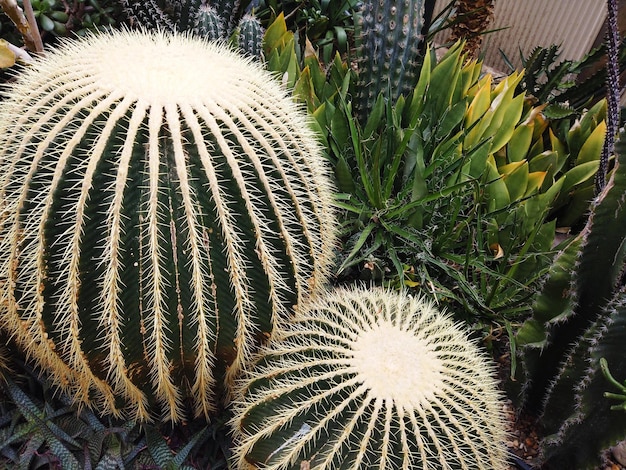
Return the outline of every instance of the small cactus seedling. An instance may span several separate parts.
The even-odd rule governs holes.
[[[300,310],[293,321],[284,327],[262,351],[254,366],[241,382],[241,395],[235,407],[236,457],[238,468],[289,469],[441,469],[475,469],[494,470],[507,468],[505,443],[506,427],[492,366],[463,329],[424,300],[384,289],[369,291],[352,288],[317,296]]]
[[[0,106],[0,297],[3,303],[1,324],[56,383],[79,402],[90,403],[107,412],[122,413],[125,408],[138,419],[148,419],[159,402],[167,419],[179,420],[185,400],[192,402],[198,415],[209,415],[257,345],[272,333],[274,323],[291,315],[292,308],[327,279],[334,235],[330,185],[324,158],[303,114],[266,70],[224,46],[176,33],[118,32],[65,43],[23,73]]]

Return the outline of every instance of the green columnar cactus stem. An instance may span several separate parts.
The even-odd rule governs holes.
[[[358,92],[355,102],[355,110],[360,121],[364,123],[378,96],[382,92],[390,99],[395,100],[401,95],[407,96],[413,89],[417,80],[417,60],[422,37],[421,33],[424,7],[422,0],[368,0],[363,3],[357,39],[358,69]]]
[[[616,146],[618,157],[608,183],[592,204],[589,219],[583,231],[557,259],[543,290],[536,298],[533,315],[520,329],[517,336],[518,344],[527,344],[523,355],[526,380],[524,391],[524,405],[531,411],[540,410],[542,424],[546,434],[542,447],[543,467],[547,469],[575,468],[579,469],[594,468],[600,464],[602,451],[622,439],[626,432],[626,421],[615,411],[611,410],[611,402],[602,396],[608,386],[601,371],[600,359],[604,358],[611,364],[615,364],[615,371],[618,376],[626,375],[626,364],[623,360],[623,346],[626,339],[626,292],[623,287],[626,256],[624,241],[626,234],[626,208],[623,203],[626,193],[626,178],[622,169],[626,164],[626,134],[622,134]]]
[[[300,309],[293,322],[281,329],[267,347],[263,348],[254,366],[240,383],[241,395],[235,406],[235,459],[238,468],[289,469],[350,469],[373,468],[393,470],[402,469],[484,469],[495,470],[507,468],[505,443],[506,427],[493,367],[465,331],[425,300],[386,290],[340,289],[317,297]]]
[[[203,5],[200,8],[196,17],[196,21],[193,30],[195,34],[209,40],[216,40],[223,39],[226,35],[223,21],[213,6]]]
[[[243,14],[250,1],[240,0],[222,0],[207,2],[196,0],[151,0],[147,2],[132,0],[120,0],[129,15],[131,22],[148,29],[172,32],[178,32],[191,31],[204,39],[213,40],[229,40],[243,52],[255,58],[261,58],[261,53],[263,38],[263,30],[259,21],[251,15]]]
[[[223,19],[225,23],[227,34],[228,36],[232,33],[242,17],[250,1],[251,0],[214,0],[211,4],[215,7],[218,13]]]
[[[599,468],[601,452],[623,440],[626,435],[626,422],[622,411],[611,410],[613,402],[603,396],[610,386],[601,372],[600,359],[605,357],[613,366],[613,372],[622,375],[626,373],[626,363],[623,359],[623,345],[626,340],[626,295],[622,289],[609,303],[598,320],[581,337],[566,356],[561,368],[548,390],[542,421],[547,435],[542,444],[543,468],[556,470],[565,468],[588,469]]]
[[[178,34],[119,32],[66,43],[23,73],[0,106],[0,274],[1,323],[62,389],[81,401],[117,415],[129,411],[136,419],[150,419],[152,403],[159,402],[167,419],[181,420],[184,399],[192,399],[197,414],[208,415],[261,341],[271,334],[274,326],[327,278],[334,237],[331,190],[324,158],[303,114],[269,73],[225,46]]]
[[[256,17],[247,14],[243,16],[238,25],[238,45],[240,50],[252,57],[261,58],[264,31],[260,22]]]

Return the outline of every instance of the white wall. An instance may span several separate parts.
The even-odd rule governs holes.
[[[483,51],[485,55],[485,64],[504,72],[509,70],[503,62],[499,49],[503,50],[507,56],[517,67],[521,68],[519,48],[523,51],[524,56],[528,55],[533,48],[538,45],[546,47],[554,43],[562,45],[560,59],[568,59],[577,60],[590,50],[606,18],[606,0],[495,0],[494,19],[491,29],[506,28],[507,29],[485,35],[483,39]],[[436,13],[449,3],[448,0],[436,0]],[[437,41],[445,39],[438,36]]]

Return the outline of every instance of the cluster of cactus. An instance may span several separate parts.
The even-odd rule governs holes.
[[[626,209],[623,204],[626,191],[626,180],[623,169],[626,164],[626,136],[623,132],[616,148],[618,157],[607,185],[593,202],[589,219],[582,232],[565,247],[557,258],[542,290],[535,297],[533,316],[519,330],[516,336],[517,344],[522,346],[522,403],[528,410],[539,411],[546,436],[543,445],[543,459],[546,468],[593,468],[600,463],[600,452],[623,439],[626,432],[626,421],[603,395],[611,389],[613,383],[605,378],[602,365],[606,362],[617,377],[626,377],[626,364],[623,359],[623,345],[625,340],[626,300],[623,275],[626,261],[623,243],[626,232]]]
[[[290,469],[314,468],[321,470],[340,468],[350,469],[369,468],[392,469],[467,468],[498,470],[507,468],[505,437],[506,423],[493,368],[475,343],[468,339],[467,332],[426,300],[387,290],[339,289],[316,298],[298,311],[298,315],[275,336],[263,350],[251,371],[241,383],[241,396],[235,408],[235,453],[237,468]]]
[[[189,31],[208,40],[221,40],[230,39],[242,51],[250,56],[258,58],[262,49],[263,29],[259,20],[253,15],[246,12],[249,1],[241,0],[221,0],[206,2],[202,0],[150,0],[146,2],[134,0],[121,0],[132,22],[149,29],[157,29],[172,32]]]
[[[262,37],[256,20],[244,14],[245,3],[152,2],[125,2],[134,19],[158,33],[124,32],[68,43],[23,74],[0,106],[0,299],[4,305],[0,325],[66,394],[103,412],[145,420],[157,417],[183,421],[188,402],[197,416],[212,416],[235,395],[236,464],[241,468],[357,468],[366,464],[384,468],[505,468],[504,423],[491,367],[462,330],[428,303],[388,291],[318,291],[329,277],[335,234],[331,184],[324,156],[333,161],[339,190],[351,196],[334,203],[357,217],[360,228],[341,267],[363,261],[382,245],[406,286],[406,253],[394,252],[397,239],[429,269],[429,263],[456,279],[458,288],[438,291],[444,298],[472,291],[475,298],[461,299],[465,309],[511,311],[549,263],[556,226],[576,224],[584,215],[605,134],[606,103],[598,103],[570,128],[553,131],[538,107],[516,92],[522,75],[514,73],[495,86],[476,61],[467,62],[458,43],[437,63],[428,50],[420,71],[393,67],[387,58],[415,57],[421,20],[421,2],[380,2],[364,5],[362,28],[372,27],[391,42],[381,55],[365,60],[364,35],[357,74],[338,56],[325,68],[309,46],[301,57],[281,14],[264,36],[266,66],[283,77],[283,88],[258,65],[226,48],[179,32],[193,30],[206,39],[234,38],[257,58]],[[611,402],[597,400],[610,385],[599,370],[603,357],[617,376],[626,377],[618,349],[625,320],[623,230],[606,230],[625,216],[621,205],[626,183],[617,171],[595,204],[587,226],[558,256],[530,319],[513,339],[526,347],[522,369],[528,381],[524,390],[527,407],[542,405],[544,425],[551,434],[543,445],[547,466],[581,466],[626,431],[619,420],[611,419]],[[466,278],[469,242],[462,238],[475,212],[481,216],[479,250],[490,253],[489,262],[476,270],[492,291],[483,299],[473,290],[478,283]],[[309,122],[285,93],[287,87],[314,117]],[[427,273],[414,285],[439,282]],[[446,234],[425,232],[430,227],[443,227]],[[626,165],[624,143],[617,167]]]
[[[328,292],[322,288],[329,277],[337,226],[332,205],[332,185],[321,149],[302,111],[262,66],[225,46],[178,33],[125,31],[69,41],[39,60],[10,87],[0,107],[0,271],[1,327],[66,396],[97,411],[144,421],[157,417],[178,422],[187,418],[187,403],[198,416],[211,417],[235,395],[240,436],[265,427],[264,418],[272,420],[271,437],[242,439],[237,455],[242,469],[248,460],[291,459],[279,437],[291,432],[308,400],[315,445],[331,450],[327,462],[355,460],[355,467],[376,460],[381,468],[401,466],[468,466],[497,469],[505,467],[505,424],[492,367],[466,333],[427,302],[386,291],[343,290]],[[265,382],[271,364],[281,367],[292,360],[293,365],[276,385],[285,387],[302,374],[311,374],[311,386],[283,391],[291,401],[262,418],[245,410],[258,396],[249,391]],[[175,457],[162,451],[164,443],[145,433],[163,465],[180,464],[192,441]],[[30,427],[39,414],[15,386],[8,386]],[[46,424],[39,434],[53,448],[63,452],[65,434]],[[348,71],[339,61],[319,96],[331,91]],[[270,338],[290,349],[280,361],[271,347],[258,356],[255,351]],[[298,70],[302,90],[322,76]],[[132,447],[115,458],[132,459],[138,447]],[[345,429],[332,417],[352,415]],[[378,347],[376,367],[370,366],[373,346]],[[378,376],[378,364],[388,369],[383,383]],[[109,432],[90,418],[97,435]],[[117,51],[106,63],[100,59],[110,49]],[[114,457],[94,452],[95,461]],[[287,426],[283,416],[299,416]],[[415,369],[415,358],[428,357]],[[392,379],[398,381],[391,391],[386,388]],[[289,342],[300,337],[309,343]]]
[[[225,46],[179,34],[119,32],[67,43],[24,72],[0,106],[0,248],[2,324],[32,359],[78,402],[89,403],[106,412],[128,414],[144,421],[154,416],[155,402],[161,405],[165,418],[183,420],[185,404],[190,401],[198,415],[210,415],[221,403],[237,373],[280,320],[290,317],[293,307],[326,282],[333,253],[335,226],[327,166],[305,116],[261,65],[239,55]],[[106,61],[101,58],[112,50],[117,52]]]

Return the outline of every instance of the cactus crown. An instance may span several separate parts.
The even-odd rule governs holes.
[[[424,300],[385,290],[338,289],[305,305],[292,322],[284,327],[261,353],[250,373],[240,382],[242,395],[237,403],[234,424],[237,435],[236,457],[240,468],[295,469],[307,467],[319,469],[340,468],[352,469],[363,468],[397,469],[420,468],[455,468],[506,469],[504,438],[507,432],[492,367],[462,329]]]
[[[292,307],[327,278],[334,229],[328,172],[304,115],[271,76],[258,65],[225,47],[181,34],[118,32],[65,43],[23,74],[0,106],[0,201],[0,273],[0,296],[5,306],[1,324],[76,401],[98,405],[102,410],[119,414],[125,407],[137,418],[149,419],[153,401],[161,404],[167,419],[180,420],[185,399],[192,400],[197,414],[208,415],[256,346],[270,334],[276,322],[291,315]]]

